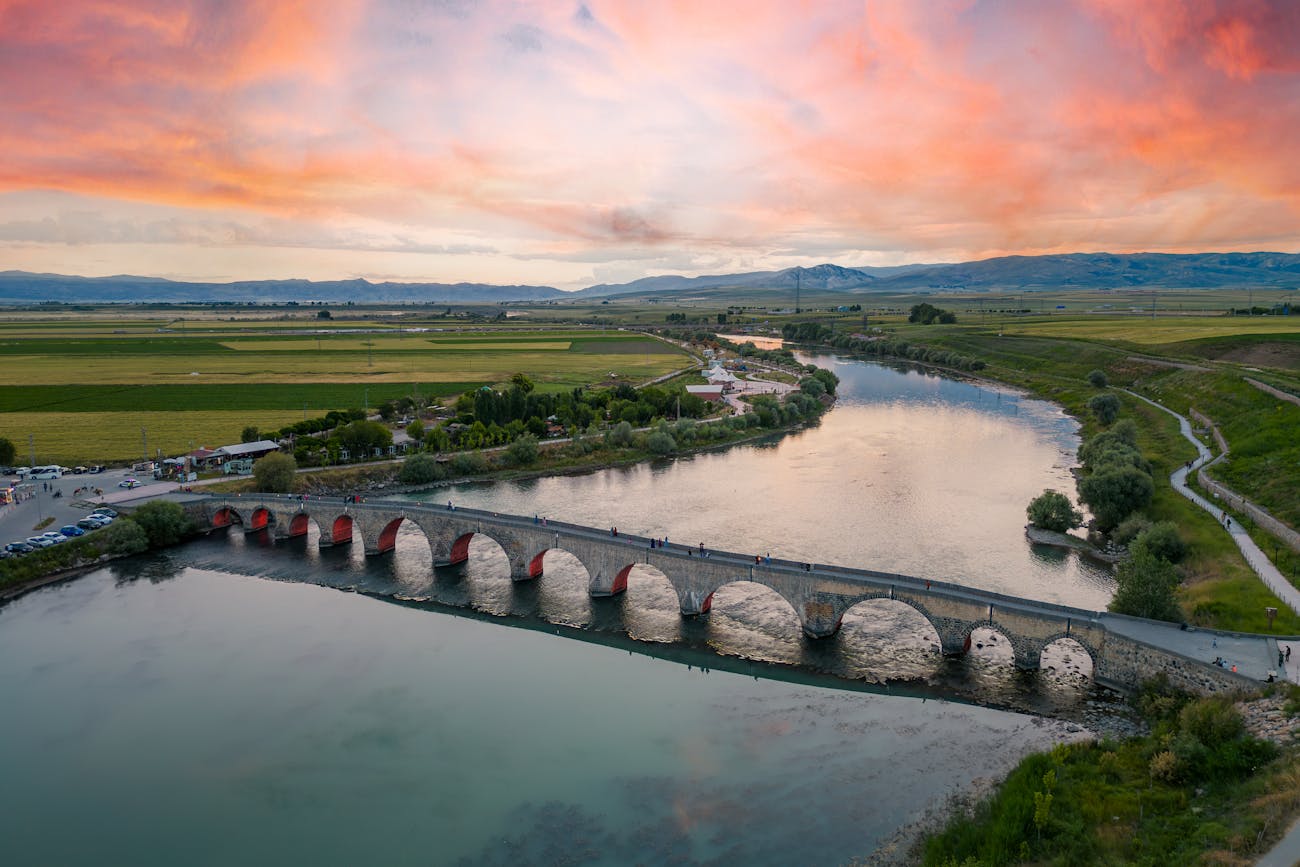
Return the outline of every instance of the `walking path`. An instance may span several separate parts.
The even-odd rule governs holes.
[[[1134,392],[1124,389],[1126,393],[1178,418],[1181,434],[1197,448],[1199,457],[1189,466],[1181,466],[1171,474],[1170,481],[1175,490],[1214,516],[1226,527],[1247,561],[1266,586],[1294,611],[1300,615],[1300,591],[1290,583],[1267,557],[1241,525],[1224,514],[1224,510],[1190,489],[1185,482],[1188,474],[1213,460],[1210,450],[1194,436],[1188,419],[1160,404]],[[1288,679],[1296,678],[1296,671],[1288,666]],[[1300,665],[1300,656],[1295,661]]]

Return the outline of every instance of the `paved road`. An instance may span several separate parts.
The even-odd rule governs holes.
[[[1169,409],[1137,393],[1125,390],[1129,394],[1177,418],[1183,436],[1196,447],[1199,455],[1190,467],[1182,466],[1171,475],[1170,480],[1174,489],[1214,516],[1224,525],[1252,568],[1269,589],[1296,613],[1300,614],[1300,591],[1289,582],[1256,544],[1245,529],[1236,521],[1224,515],[1221,507],[1207,500],[1189,488],[1186,483],[1187,475],[1213,459],[1209,449],[1194,436],[1188,419]]]

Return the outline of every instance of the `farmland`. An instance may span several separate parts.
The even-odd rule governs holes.
[[[146,436],[150,453],[174,454],[200,444],[212,446],[237,441],[245,425],[274,429],[302,418],[407,396],[446,397],[479,386],[505,382],[515,372],[524,372],[544,391],[566,390],[614,378],[639,382],[685,366],[687,357],[673,345],[635,333],[587,330],[523,331],[502,327],[449,331],[407,330],[357,320],[336,331],[298,328],[286,322],[188,321],[185,331],[153,321],[124,318],[119,310],[111,320],[67,315],[46,320],[14,319],[0,324],[0,435],[20,445],[25,459],[30,435],[39,461],[71,463],[124,461],[140,457]]]

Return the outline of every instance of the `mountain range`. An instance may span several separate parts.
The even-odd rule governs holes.
[[[691,277],[676,275],[651,276],[622,284],[600,284],[570,293],[546,286],[515,285],[372,282],[362,279],[331,281],[285,280],[243,281],[230,283],[188,282],[126,275],[95,278],[11,271],[0,272],[0,303],[193,302],[343,302],[491,303],[640,296],[667,298],[696,295],[721,296],[729,292],[788,294],[797,287],[810,293],[899,293],[921,291],[1020,291],[1074,289],[1127,289],[1300,288],[1300,254],[1261,252],[1257,253],[1137,254],[1084,253],[1036,256],[1010,256],[960,263],[851,268],[827,263],[815,267]]]

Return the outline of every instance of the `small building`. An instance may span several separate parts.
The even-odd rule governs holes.
[[[709,384],[707,385],[689,385],[685,386],[686,392],[711,402],[721,401],[723,396],[723,385],[717,385]]]
[[[262,440],[254,442],[225,446],[215,450],[215,455],[219,456],[218,460],[222,465],[235,461],[253,461],[267,454],[279,451],[280,447],[277,442],[268,440]]]

